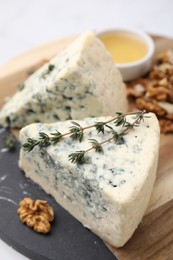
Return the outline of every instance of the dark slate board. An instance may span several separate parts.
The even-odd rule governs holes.
[[[62,207],[58,205],[52,197],[48,195],[30,180],[25,177],[23,172],[18,167],[19,149],[19,145],[17,142],[17,149],[13,152],[4,151],[4,145],[3,138],[8,134],[7,130],[3,131],[2,127],[0,130],[0,210],[1,208],[0,217],[0,238],[24,255],[34,260],[100,260],[115,260],[117,259],[109,250],[103,242],[95,235],[83,226],[66,211]],[[33,199],[40,199],[45,200],[53,206],[55,213],[55,220],[52,225],[52,230],[49,235],[39,234],[21,223],[17,214],[18,203],[25,197],[30,197]]]

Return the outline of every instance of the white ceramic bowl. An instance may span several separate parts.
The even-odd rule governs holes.
[[[145,56],[137,61],[126,63],[116,63],[116,65],[120,71],[122,75],[124,81],[128,81],[139,77],[145,74],[150,69],[155,49],[155,46],[153,41],[151,37],[146,33],[145,32],[135,28],[113,28],[115,29],[111,29],[97,32],[97,36],[103,36],[103,35],[124,33],[124,34],[128,33],[128,34],[136,37],[136,36],[140,39],[146,44],[147,48],[147,52]]]

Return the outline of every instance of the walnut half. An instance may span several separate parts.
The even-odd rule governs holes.
[[[25,198],[19,203],[19,207],[17,212],[19,216],[22,223],[26,223],[27,226],[31,227],[37,232],[43,233],[47,233],[50,232],[51,228],[50,222],[52,222],[54,218],[54,213],[53,209],[46,201],[40,200],[33,201],[31,198]]]

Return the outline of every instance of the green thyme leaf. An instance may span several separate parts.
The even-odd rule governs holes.
[[[31,138],[28,138],[26,143],[25,143],[21,146],[25,151],[29,152],[33,150],[33,148],[39,144],[39,141]]]
[[[62,134],[58,131],[54,132],[56,133],[51,133],[52,136],[54,136],[50,138],[50,142],[51,141],[53,145],[57,144],[62,137]]]
[[[79,142],[81,142],[83,138],[83,128],[76,122],[72,121],[73,126],[70,127],[70,137],[75,140],[79,140]]]
[[[89,139],[91,144],[92,144],[93,149],[97,152],[102,153],[103,153],[103,149],[102,146],[97,140],[93,139]]]
[[[86,152],[83,150],[79,150],[81,151],[77,151],[73,153],[72,153],[68,156],[70,161],[73,163],[77,163],[81,164],[85,163],[85,158],[84,157]]]
[[[117,112],[115,113],[119,116],[123,115],[123,116],[125,115],[121,112]]]
[[[98,133],[102,132],[100,133],[104,134],[104,129],[105,123],[103,122],[96,122],[95,125],[94,125],[97,131],[97,133]]]
[[[6,148],[10,151],[11,151],[15,150],[16,146],[16,141],[15,137],[11,134],[8,135],[4,137],[5,148]]]
[[[50,145],[50,138],[46,133],[42,132],[40,132],[39,135],[39,146],[42,147],[46,147]]]
[[[114,128],[110,126],[111,125],[105,124],[106,127],[112,130]]]
[[[80,128],[81,128],[81,125],[78,123],[74,121],[71,122],[71,123],[76,126]]]
[[[121,117],[117,118],[114,122],[115,126],[119,126],[123,125],[125,120],[124,117]]]
[[[116,142],[118,140],[119,136],[119,134],[114,130],[112,130],[112,136],[114,141]]]

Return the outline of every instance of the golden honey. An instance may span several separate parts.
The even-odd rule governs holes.
[[[129,63],[137,61],[143,58],[146,54],[148,50],[146,44],[137,36],[126,33],[109,33],[111,34],[100,35],[99,37],[104,44],[108,51],[111,53],[113,61],[116,63]]]

